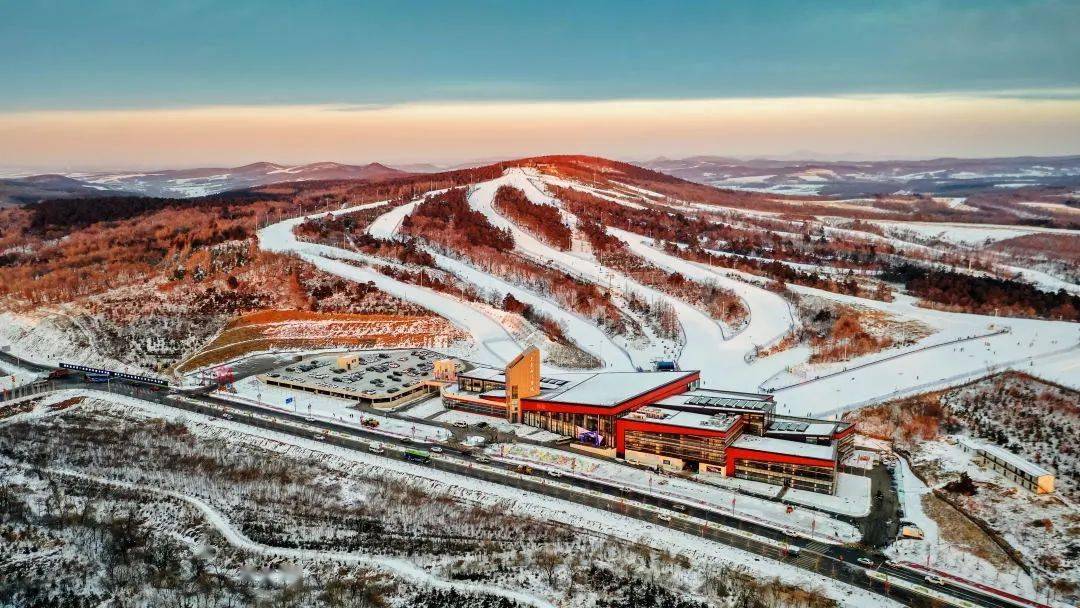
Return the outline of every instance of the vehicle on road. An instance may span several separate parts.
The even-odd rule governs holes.
[[[404,453],[404,459],[408,461],[424,464],[430,463],[431,457],[429,453],[425,451],[416,449],[407,449]]]
[[[326,439],[326,435],[320,432],[319,432],[312,434],[312,439],[320,441],[322,441]]]
[[[370,428],[377,428],[379,425],[379,420],[372,418],[364,418],[361,423],[364,426]]]
[[[429,448],[429,451],[433,453],[442,453],[443,449],[439,446],[433,446]]]
[[[481,422],[477,422],[475,426],[478,428],[485,428],[490,425],[485,421],[479,421]]]
[[[526,474],[533,474],[533,469],[529,465],[520,464],[515,467],[515,471],[519,473]]]
[[[310,422],[314,422],[314,420],[315,420],[313,416],[305,416],[304,419],[305,421]]]
[[[88,373],[84,373],[84,382],[91,383],[104,383],[109,382],[110,376],[106,374]]]
[[[686,507],[684,505],[680,504],[672,504],[671,508],[678,511],[684,512],[686,511]]]
[[[672,519],[672,517],[666,513],[662,513],[657,516],[659,520],[667,522],[670,522]]]
[[[873,560],[866,557],[859,557],[856,561],[860,564],[867,567],[873,567],[875,564]]]
[[[546,471],[548,475],[554,478],[558,478],[562,477],[562,473],[558,470],[556,469],[550,469]]]
[[[368,448],[369,452],[377,454],[381,454],[385,452],[385,448],[381,442],[374,442]]]
[[[944,585],[945,581],[940,577],[936,575],[926,575],[925,580],[928,584],[937,585]]]
[[[792,545],[786,545],[786,554],[791,557],[798,557],[801,551],[800,547]]]
[[[476,455],[475,460],[479,463],[490,463],[491,459],[485,455],[482,454],[477,456]]]
[[[48,375],[48,379],[55,379],[64,378],[70,375],[70,371],[66,369],[61,368],[50,371]]]
[[[457,421],[453,423],[453,426],[460,428],[468,428],[468,424],[464,421]]]
[[[226,412],[221,415],[222,419],[227,420],[233,420],[234,418],[232,414]]]

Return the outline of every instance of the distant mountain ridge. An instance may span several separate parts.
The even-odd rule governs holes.
[[[680,159],[660,158],[636,164],[691,181],[729,189],[791,195],[864,196],[902,192],[962,196],[981,190],[1018,188],[1033,186],[1080,188],[1080,155],[1053,157],[1017,157],[970,159],[958,158],[941,158],[925,160],[859,161],[830,161],[759,159],[745,160],[713,156],[697,156]]]
[[[352,179],[383,179],[408,175],[413,172],[399,170],[377,162],[361,165],[351,165],[333,162],[319,162],[300,165],[286,165],[268,162],[257,162],[238,167],[217,168],[168,169],[148,172],[124,171],[32,175],[25,177],[0,179],[0,206],[23,205],[54,198],[136,195],[165,198],[189,198],[229,191],[286,182]]]
[[[0,179],[0,207],[24,205],[52,198],[63,198],[131,195],[132,193],[122,190],[111,190],[58,174],[44,174],[25,177]]]
[[[350,179],[381,179],[406,175],[410,173],[375,162],[364,165],[351,165],[333,162],[318,162],[300,165],[286,165],[268,162],[257,162],[243,166],[230,168],[203,168],[164,170],[149,172],[112,172],[67,174],[71,178],[113,190],[127,191],[153,197],[185,198],[208,195],[226,191],[285,182]]]

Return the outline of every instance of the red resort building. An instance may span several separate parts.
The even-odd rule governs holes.
[[[456,383],[443,387],[443,402],[447,407],[504,418],[573,438],[599,452],[637,464],[661,469],[713,473],[830,494],[835,492],[838,465],[853,449],[854,426],[841,422],[775,415],[772,395],[701,389],[699,371],[615,372],[563,373],[541,376],[539,351],[529,348],[503,369],[478,368],[456,374]]]

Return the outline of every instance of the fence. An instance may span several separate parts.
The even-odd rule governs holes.
[[[44,380],[39,380],[32,383],[13,388],[0,391],[0,402],[6,402],[20,399],[37,394],[47,392],[53,390],[53,382]]]
[[[828,373],[791,384],[773,388],[767,390],[773,393],[805,385],[825,379],[845,374],[856,370],[891,361],[915,354],[963,342],[983,339],[1010,332],[1009,327],[993,332],[954,339],[940,343],[906,351],[850,367],[837,371]],[[764,383],[758,386],[760,390],[765,390]]]

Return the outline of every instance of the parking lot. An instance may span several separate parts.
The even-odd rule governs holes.
[[[259,380],[266,384],[354,400],[362,404],[384,409],[391,409],[437,391],[436,387],[425,383],[433,378],[433,363],[443,355],[424,349],[403,349],[380,351],[361,351],[332,355],[320,355],[308,357],[258,376]]]

